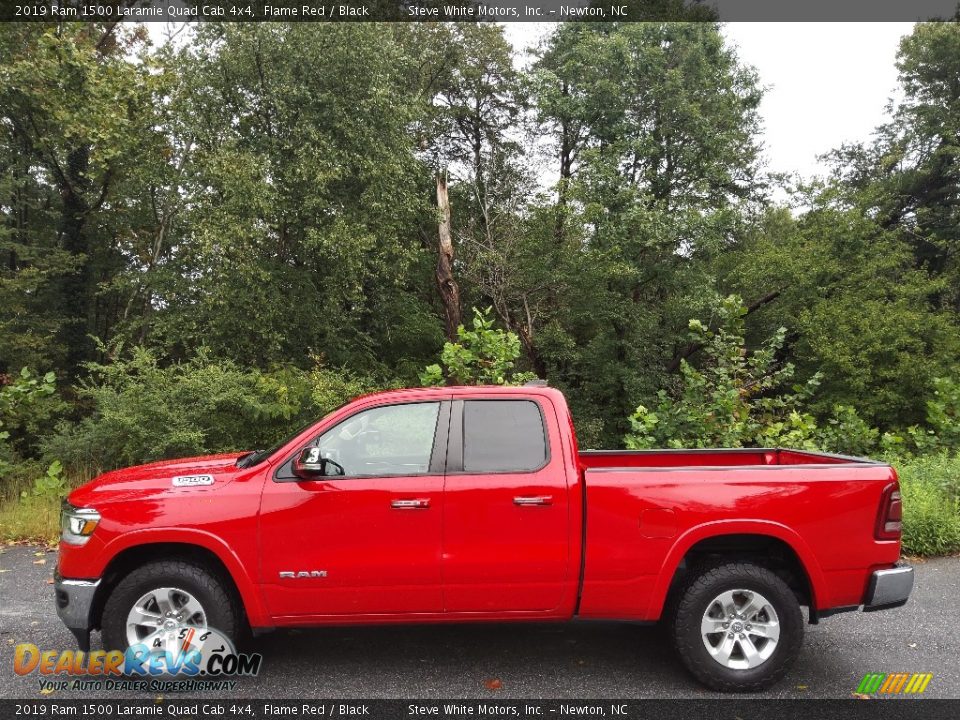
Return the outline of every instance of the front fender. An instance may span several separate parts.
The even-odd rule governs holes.
[[[172,543],[200,547],[214,554],[220,561],[230,575],[238,591],[251,627],[262,627],[271,625],[260,591],[248,572],[245,565],[230,546],[221,538],[209,532],[195,528],[151,528],[127,532],[114,538],[105,545],[98,558],[102,562],[96,577],[102,577],[109,566],[124,552],[153,545]]]

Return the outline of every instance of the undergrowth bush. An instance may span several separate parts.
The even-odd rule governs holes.
[[[889,460],[898,471],[903,499],[903,551],[908,554],[921,555],[944,555],[960,553],[960,458],[942,454]]]
[[[72,473],[79,468],[97,471],[168,458],[269,447],[278,439],[320,416],[353,395],[374,389],[377,384],[369,379],[318,367],[312,373],[291,366],[267,371],[243,368],[230,361],[213,359],[204,349],[188,361],[163,366],[148,349],[137,348],[107,364],[89,364],[90,378],[77,389],[82,399],[93,407],[92,414],[76,423],[62,422],[42,446],[46,457],[61,460]]]

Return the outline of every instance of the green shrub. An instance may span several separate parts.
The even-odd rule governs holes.
[[[55,459],[49,466],[43,474],[35,478],[31,492],[24,489],[21,493],[21,499],[28,502],[32,499],[39,498],[45,500],[60,500],[68,494],[69,486],[61,463]]]
[[[346,370],[334,370],[318,365],[309,375],[312,416],[317,419],[358,396],[399,386],[395,381],[383,382],[368,376],[359,375]]]
[[[38,376],[25,366],[17,376],[0,376],[0,480],[13,473],[13,468],[20,460],[23,450],[30,450],[30,440],[38,435],[38,426],[51,415],[56,406],[49,401],[55,394],[55,376],[51,371],[42,376]]]
[[[832,416],[821,422],[814,434],[815,443],[818,448],[825,451],[849,455],[868,455],[876,451],[880,446],[881,438],[879,430],[869,425],[857,412],[855,408],[843,405],[835,405]]]
[[[926,403],[927,412],[926,417],[930,432],[936,439],[936,443],[940,449],[955,450],[960,449],[960,381],[952,378],[936,378],[934,382],[933,396]]]
[[[515,361],[520,355],[520,343],[516,333],[495,329],[490,307],[483,311],[473,308],[472,330],[468,330],[462,325],[457,329],[458,341],[445,343],[441,356],[441,363],[428,366],[421,374],[420,381],[425,386],[448,384],[471,385],[519,385],[536,377],[533,373],[514,371]]]
[[[46,457],[61,459],[74,473],[78,468],[96,471],[173,457],[267,447],[296,428],[323,415],[318,407],[332,402],[331,398],[367,388],[367,384],[349,376],[334,390],[336,372],[322,369],[311,373],[294,368],[280,368],[270,372],[244,369],[227,360],[215,360],[202,350],[189,361],[162,366],[148,349],[138,348],[108,364],[90,364],[91,379],[77,389],[81,399],[93,406],[93,414],[74,424],[62,423],[44,445]]]
[[[751,353],[746,349],[744,319],[747,311],[739,297],[731,296],[722,301],[717,309],[718,319],[716,330],[695,319],[689,322],[691,343],[701,348],[702,359],[697,368],[683,359],[678,393],[673,394],[660,390],[655,411],[640,405],[630,419],[631,431],[624,437],[627,447],[633,449],[660,447],[729,447],[782,445],[802,448],[813,447],[817,421],[803,410],[803,403],[812,394],[819,382],[819,376],[815,376],[802,385],[789,386],[795,368],[789,363],[779,365],[776,357],[783,346],[786,330],[781,328],[757,350]]]
[[[903,526],[903,549],[905,553],[919,555],[945,555],[960,552],[960,459],[942,454],[891,460],[899,475],[904,507]]]

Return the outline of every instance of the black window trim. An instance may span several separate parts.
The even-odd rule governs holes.
[[[307,443],[299,447],[282,462],[277,465],[272,475],[272,481],[276,483],[307,482],[380,478],[419,477],[444,476],[444,466],[449,444],[451,400],[447,399],[429,399],[386,403],[364,407],[349,415],[310,439]],[[408,405],[431,404],[439,404],[438,414],[427,472],[391,475],[368,474],[358,475],[340,475],[320,476],[309,480],[295,476],[288,470],[289,474],[281,474],[301,451],[308,447],[322,435],[338,427],[361,413],[380,408]]]
[[[552,459],[552,451],[548,427],[543,406],[538,398],[526,396],[515,397],[511,396],[502,397],[471,397],[453,400],[450,421],[450,430],[448,443],[447,468],[446,474],[459,476],[466,475],[516,475],[535,474],[540,472],[550,464]],[[533,469],[525,470],[469,471],[464,469],[464,463],[465,429],[463,419],[466,402],[504,402],[507,401],[533,402],[539,411],[543,432],[545,451],[545,458],[542,464]]]

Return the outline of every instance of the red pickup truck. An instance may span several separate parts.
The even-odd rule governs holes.
[[[579,618],[667,622],[681,660],[700,681],[717,690],[758,690],[782,677],[802,646],[804,605],[811,623],[843,610],[891,608],[906,603],[913,584],[913,568],[900,563],[901,500],[895,471],[886,464],[858,458],[784,449],[628,451],[579,451],[567,402],[555,388],[450,387],[391,391],[358,398],[269,450],[162,462],[110,472],[73,491],[65,505],[55,594],[58,613],[86,650],[91,629],[101,629],[105,648],[123,650],[141,642],[161,646],[172,638],[172,624],[215,628],[228,636],[280,627],[379,623],[561,621]]]

